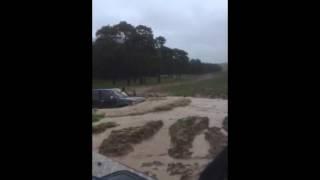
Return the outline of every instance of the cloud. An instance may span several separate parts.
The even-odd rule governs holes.
[[[121,21],[126,21],[135,26],[140,24],[148,26],[152,28],[155,36],[163,35],[167,40],[166,45],[173,48],[177,48],[185,50],[189,53],[189,58],[198,58],[205,62],[227,62],[227,0],[129,0],[93,0],[93,23],[92,27],[93,35],[100,28],[105,25],[111,25],[119,23]]]

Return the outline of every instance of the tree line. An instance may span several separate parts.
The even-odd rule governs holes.
[[[155,37],[151,28],[143,25],[134,26],[124,21],[112,26],[108,25],[101,28],[96,32],[96,38],[93,42],[92,50],[93,66],[93,79],[111,79],[115,85],[117,80],[127,80],[128,84],[132,81],[139,81],[142,85],[145,81],[145,78],[150,76],[157,77],[159,83],[161,81],[161,75],[176,76],[180,76],[183,74],[200,74],[221,71],[221,66],[217,64],[206,63],[202,63],[200,59],[189,59],[187,52],[181,49],[175,48],[170,48],[165,46],[166,40],[163,36]]]

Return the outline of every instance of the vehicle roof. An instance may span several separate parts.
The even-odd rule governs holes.
[[[93,91],[111,91],[115,89],[104,89],[100,88],[102,89],[93,89]]]
[[[98,89],[93,89],[93,91],[107,91],[120,90],[121,92],[121,89],[117,88],[108,88],[110,89],[104,88],[100,88]]]

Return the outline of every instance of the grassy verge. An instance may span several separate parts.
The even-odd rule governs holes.
[[[187,96],[196,97],[198,96],[203,97],[218,98],[222,98],[227,99],[228,97],[227,92],[227,88],[228,76],[227,72],[221,72],[221,73],[213,75],[212,78],[203,80],[193,81],[189,81],[184,83],[178,84],[176,84],[172,86],[167,86],[160,89],[161,92],[164,92],[170,95],[177,96]]]
[[[105,117],[105,115],[103,114],[98,114],[94,109],[92,112],[92,120],[93,124],[95,122],[97,122],[101,119]]]
[[[209,153],[209,157],[213,159],[228,145],[228,137],[223,134],[220,130],[220,128],[214,127],[210,127],[206,133],[205,131],[205,138],[208,142],[210,146]]]
[[[94,134],[98,134],[103,132],[107,129],[112,128],[118,126],[118,124],[113,122],[105,122],[107,123],[102,123],[92,127],[92,133]]]
[[[167,77],[162,77],[161,79],[161,83],[158,83],[157,78],[155,77],[147,77],[146,79],[146,83],[141,85],[138,81],[136,83],[132,81],[131,82],[130,86],[127,85],[127,81],[125,80],[123,80],[117,81],[115,85],[113,85],[111,80],[93,80],[92,85],[93,88],[110,88],[129,87],[133,87],[150,86],[162,84],[167,84],[186,81],[191,80],[199,76],[200,75],[183,75],[179,78]]]
[[[180,99],[171,103],[155,107],[153,111],[153,112],[162,111],[168,111],[173,109],[177,107],[183,107],[188,105],[192,102],[191,101],[190,99],[187,99],[183,98],[185,99]]]
[[[196,135],[200,133],[204,130],[208,128],[209,122],[209,121],[208,117],[191,116],[189,117],[183,118],[178,120],[172,125],[170,126],[169,131],[170,136],[171,140],[171,147],[168,151],[168,155],[174,158],[181,159],[183,159],[190,158],[192,154],[191,150],[193,141]]]
[[[227,132],[228,130],[228,116],[226,116],[223,122],[223,127]]]
[[[139,143],[152,137],[162,128],[163,124],[164,123],[160,120],[158,121],[150,121],[144,125],[143,126],[133,127],[126,128],[118,130],[113,130],[108,137],[109,138],[104,139],[99,148],[99,153],[106,156],[121,156],[126,155],[134,150],[134,145]]]

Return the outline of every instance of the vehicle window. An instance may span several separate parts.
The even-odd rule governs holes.
[[[120,98],[124,98],[127,97],[126,95],[121,92],[115,90],[114,92],[116,95],[117,96]]]
[[[111,99],[109,98],[113,95],[111,91],[102,91],[102,93],[101,94],[103,99]]]

